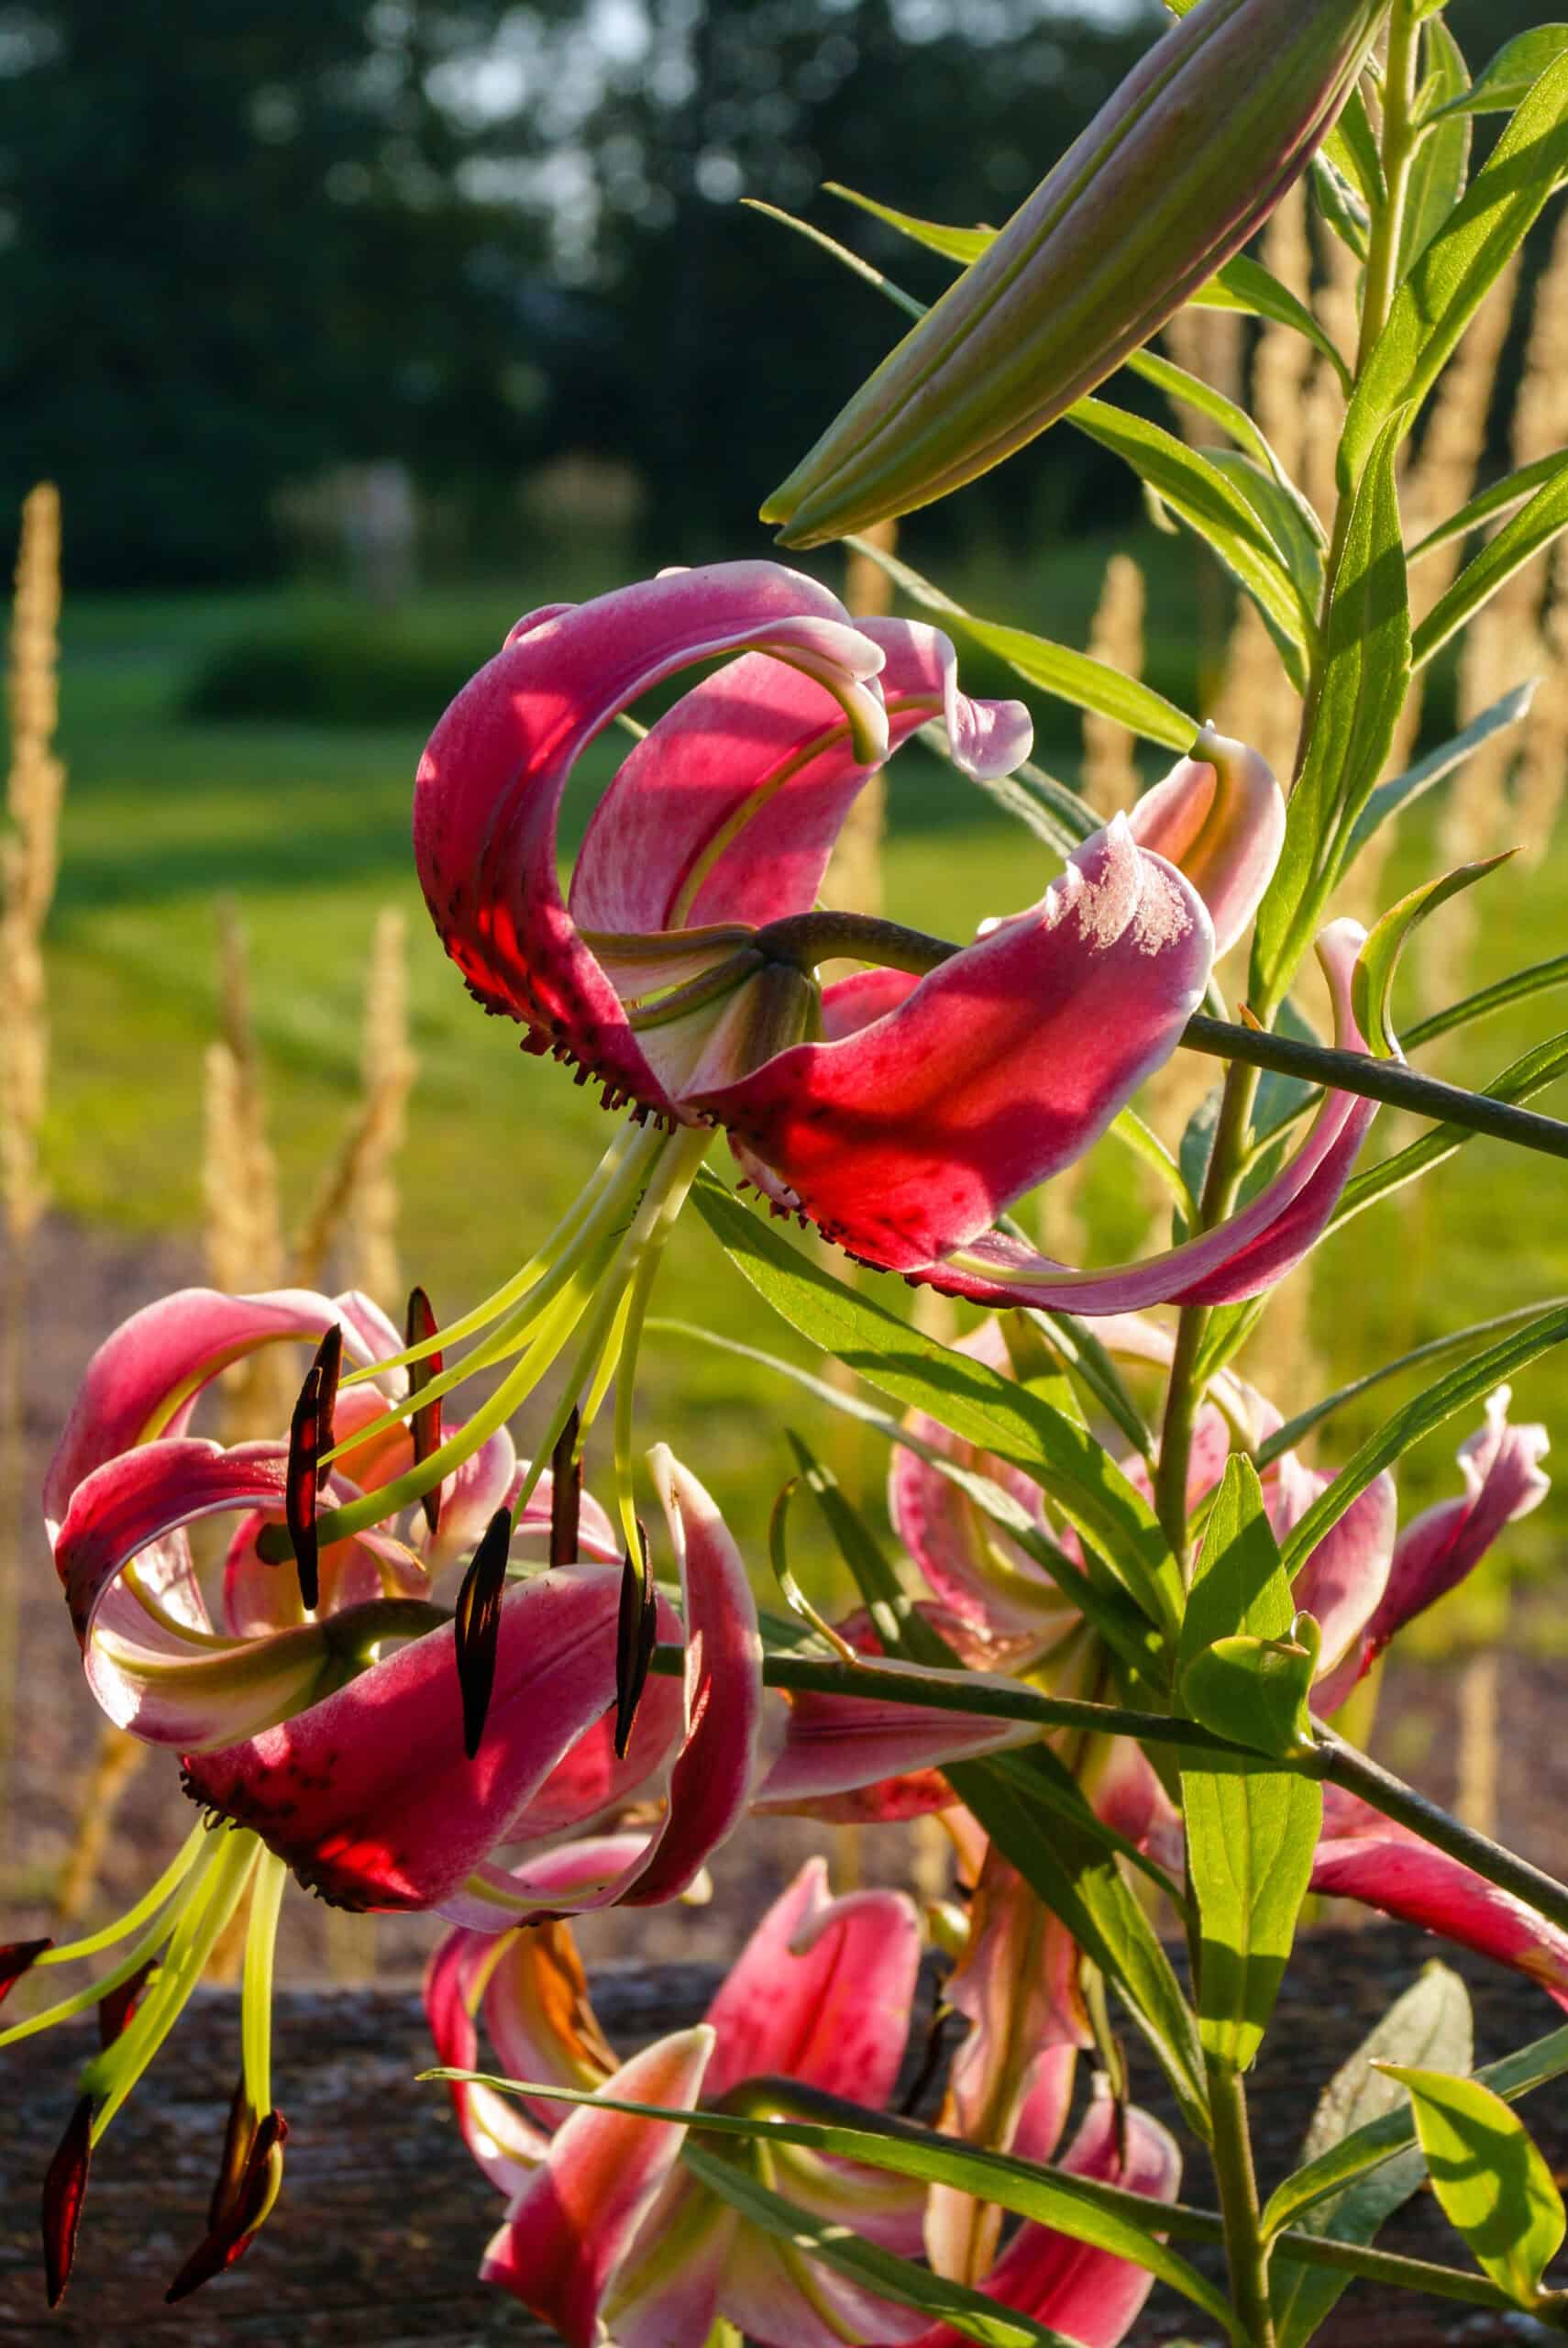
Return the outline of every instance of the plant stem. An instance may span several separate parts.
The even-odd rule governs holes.
[[[1264,2243],[1244,2091],[1241,2076],[1232,2066],[1209,2057],[1207,2067],[1213,2131],[1212,2155],[1223,2221],[1232,2304],[1250,2348],[1275,2348],[1275,2340],[1268,2293],[1268,2250]]]
[[[1397,281],[1408,193],[1417,143],[1412,119],[1416,92],[1418,30],[1414,10],[1406,0],[1396,0],[1390,19],[1383,89],[1382,159],[1386,198],[1377,211],[1371,232],[1364,283],[1356,374],[1360,376],[1386,324]]]
[[[1273,1756],[1228,1740],[1192,1720],[1042,1693],[1021,1683],[975,1672],[896,1669],[869,1659],[850,1664],[815,1656],[768,1653],[764,1658],[764,1683],[778,1689],[865,1699],[1035,1724],[1043,1729],[1065,1727],[1133,1737],[1143,1744],[1203,1754],[1208,1766],[1249,1774],[1284,1770],[1338,1785],[1518,1899],[1551,1922],[1568,1932],[1568,1887],[1458,1820],[1320,1723],[1314,1723],[1317,1744],[1297,1753]],[[679,1677],[684,1668],[684,1648],[668,1644],[656,1648],[651,1668],[662,1676]]]

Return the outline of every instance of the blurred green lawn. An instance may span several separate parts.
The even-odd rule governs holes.
[[[409,915],[412,1019],[420,1068],[403,1170],[404,1263],[449,1318],[512,1269],[574,1192],[613,1130],[593,1094],[520,1051],[509,1024],[480,1016],[441,953],[418,896],[408,843],[409,791],[425,723],[375,727],[270,722],[193,723],[178,714],[188,682],[215,648],[316,616],[340,623],[352,608],[327,595],[283,593],[72,603],[63,626],[62,748],[69,768],[60,888],[50,943],[54,1074],[46,1160],[58,1204],[90,1222],[130,1233],[199,1227],[203,1051],[215,1031],[215,899],[234,897],[251,936],[256,1015],[271,1091],[271,1129],[292,1214],[302,1215],[353,1109],[364,964],[378,908],[395,903]],[[1564,1168],[1480,1141],[1429,1180],[1354,1222],[1317,1258],[1314,1340],[1338,1381],[1449,1327],[1568,1288]],[[677,1445],[717,1491],[755,1559],[774,1491],[790,1469],[778,1419],[805,1426],[866,1487],[881,1465],[798,1391],[770,1394],[746,1367],[717,1353],[651,1337],[644,1359],[640,1423]],[[1039,895],[1055,867],[1045,851],[916,745],[891,770],[892,829],[885,858],[889,910],[922,926],[963,937],[980,915],[1019,907]],[[1028,571],[996,556],[946,582],[978,610],[1033,625],[1081,645],[1107,548],[1083,544]],[[1453,969],[1445,997],[1562,947],[1568,858],[1561,850],[1538,869],[1487,883],[1474,967]],[[479,666],[522,608],[613,583],[613,559],[579,554],[569,567],[503,588],[431,593],[396,619],[462,648],[458,668]],[[677,1237],[656,1308],[789,1352],[792,1348],[690,1217]],[[1150,536],[1153,679],[1195,705],[1197,582],[1187,548]],[[1425,1056],[1437,1073],[1479,1081],[1558,1023],[1550,997]],[[1121,1251],[1139,1235],[1124,1200],[1126,1162],[1110,1145],[1099,1155],[1092,1213],[1098,1252]],[[1562,1516],[1552,1504],[1510,1538],[1509,1556],[1537,1570],[1553,1562]],[[1407,1509],[1452,1487],[1454,1427],[1404,1479]],[[1070,712],[1042,708],[1041,757],[1070,775],[1077,731]],[[1340,1419],[1320,1456],[1331,1465],[1389,1407],[1393,1389]],[[1520,1403],[1551,1422],[1562,1380],[1550,1360],[1523,1381]],[[1419,877],[1426,839],[1415,827],[1386,876],[1389,898]],[[574,795],[574,827],[617,751],[603,744]],[[1287,1412],[1311,1398],[1295,1390],[1276,1396]]]

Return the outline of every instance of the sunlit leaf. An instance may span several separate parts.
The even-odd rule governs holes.
[[[1530,2305],[1568,2228],[1563,2205],[1550,2168],[1518,2116],[1502,2099],[1473,2078],[1452,2077],[1438,2071],[1385,2063],[1386,2075],[1409,2089],[1416,2129],[1437,2198],[1484,2272],[1522,2307]]]
[[[1403,949],[1411,932],[1447,901],[1470,887],[1508,859],[1511,850],[1454,869],[1420,884],[1386,912],[1368,934],[1353,970],[1353,999],[1356,1019],[1375,1055],[1391,1057],[1398,1050],[1391,1026],[1391,992]]]

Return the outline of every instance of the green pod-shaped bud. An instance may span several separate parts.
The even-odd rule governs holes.
[[[1299,175],[1335,122],[1386,12],[1389,0],[1202,0],[1152,49],[992,243],[876,371],[762,510],[787,547],[810,547],[928,504],[985,471],[1042,431],[1150,338],[1257,229]]]

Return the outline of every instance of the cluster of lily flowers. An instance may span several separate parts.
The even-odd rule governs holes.
[[[1181,2161],[1166,2131],[1098,2077],[1074,2128],[1077,2058],[1094,2043],[1076,1947],[957,1803],[943,1767],[1039,1736],[1021,1723],[865,1697],[770,1693],[747,1567],[702,1484],[661,1445],[647,1456],[675,1578],[662,1586],[634,1487],[633,1399],[638,1338],[667,1233],[722,1130],[747,1183],[865,1263],[994,1308],[1043,1303],[1092,1315],[1112,1357],[1159,1370],[1173,1343],[1147,1307],[1252,1297],[1299,1262],[1326,1226],[1375,1110],[1331,1090],[1294,1157],[1228,1220],[1153,1258],[1103,1271],[1063,1268],[1000,1225],[1009,1205],[1088,1150],[1176,1044],[1221,952],[1245,932],[1281,849],[1283,801],[1264,762],[1208,729],[1164,783],[1081,847],[1040,898],[958,948],[815,905],[828,855],[855,795],[904,739],[935,725],[960,770],[1004,775],[1028,754],[1025,711],[963,695],[947,638],[907,621],[853,622],[825,588],[774,563],[681,572],[525,619],[437,725],[415,787],[415,855],[433,919],[473,994],[631,1113],[575,1205],[518,1274],[446,1329],[417,1290],[401,1331],[366,1297],[182,1291],[138,1312],[94,1357],[48,1477],[48,1531],[90,1689],[111,1721],[172,1753],[200,1819],[171,1866],[123,1919],[77,1943],[0,1951],[0,1996],[25,1974],[110,1958],[87,1987],[0,2032],[0,2046],[95,2007],[103,2028],[43,2191],[49,2293],[65,2288],[94,2148],[169,2033],[228,1922],[247,1901],[239,2076],[209,2223],[170,2291],[193,2290],[244,2251],[280,2191],[285,2132],[270,2076],[272,1948],[286,1876],[347,1909],[434,1911],[453,1928],[430,1964],[425,1999],[439,2062],[472,2070],[483,2034],[510,2077],[665,2109],[788,2113],[801,2089],[885,2108],[899,2080],[921,1965],[921,1919],[900,1892],[831,1897],[821,1862],[807,1866],[760,1922],[703,2021],[619,2064],[596,2023],[567,1918],[687,1895],[749,1812],[944,1817],[973,1895],[941,1920],[962,2036],[938,2125],[971,2141],[1174,2199]],[[956,2339],[754,2227],[684,2164],[681,2122],[505,2097],[470,2082],[453,2088],[465,2141],[508,2206],[482,2270],[583,2348],[701,2341],[722,2315],[766,2348]],[[892,1465],[889,1507],[931,1622],[971,1667],[1061,1694],[1109,1694],[1113,1668],[1071,1587],[1084,1556],[1036,1482],[923,1420]],[[1404,1525],[1386,1474],[1347,1508],[1297,1574],[1294,1600],[1318,1623],[1317,1711],[1336,1710],[1403,1624],[1453,1586],[1545,1490],[1543,1430],[1509,1423],[1503,1391],[1461,1454],[1463,1493]],[[770,2146],[789,2198],[1095,2347],[1122,2339],[1150,2285],[1142,2269],[953,2192]],[[1311,1882],[1446,1933],[1532,1975],[1568,2006],[1568,1936],[1453,1859],[1331,1788]],[[1181,1822],[1152,1766],[1128,1739],[1056,1738],[1096,1811],[1156,1868],[1181,1869]],[[223,1445],[190,1430],[203,1392],[234,1361],[285,1342],[309,1353],[293,1422],[272,1441]],[[562,896],[556,818],[579,752],[652,688],[692,665],[705,671],[633,748],[599,805]],[[1211,1382],[1192,1444],[1188,1509],[1282,1425],[1273,1404],[1228,1371]],[[1318,941],[1341,1048],[1364,1051],[1351,991],[1361,932],[1342,920]],[[1066,1569],[1055,1577],[985,1515],[945,1461],[1010,1493]],[[1284,1451],[1263,1476],[1275,1531],[1296,1525],[1330,1478]],[[582,1444],[613,1390],[612,1507],[582,1491]],[[554,1399],[536,1458],[519,1458],[506,1423],[547,1375]],[[209,1596],[190,1528],[221,1517],[227,1542]],[[1010,1375],[1001,1321],[989,1317],[963,1344]],[[447,1399],[478,1371],[500,1376],[461,1421]],[[868,1623],[836,1631],[850,1650],[876,1649]]]

